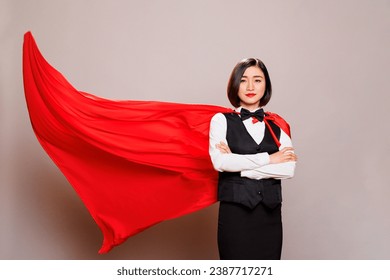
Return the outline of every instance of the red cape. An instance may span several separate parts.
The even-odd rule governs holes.
[[[48,64],[39,51],[32,35],[29,31],[24,37],[23,56],[23,71],[25,95],[33,129],[41,145],[66,177],[78,194],[103,233],[104,240],[99,253],[105,253],[128,238],[159,222],[181,216],[206,207],[216,202],[217,172],[213,169],[208,152],[208,137],[210,121],[213,115],[219,112],[231,112],[231,109],[215,106],[142,101],[117,101],[105,99],[76,90],[58,71]],[[289,134],[288,124],[276,114],[270,114],[265,118],[273,121]]]

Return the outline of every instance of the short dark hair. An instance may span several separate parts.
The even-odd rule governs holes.
[[[252,66],[256,66],[260,68],[265,76],[266,86],[265,90],[264,95],[260,100],[260,106],[264,106],[270,101],[272,93],[272,88],[271,81],[269,76],[268,71],[264,63],[260,59],[254,58],[248,58],[239,62],[234,68],[230,76],[227,89],[227,93],[230,103],[236,108],[240,106],[240,100],[238,96],[238,93],[240,85],[241,79],[246,69]]]

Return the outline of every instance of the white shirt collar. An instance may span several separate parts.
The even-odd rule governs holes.
[[[239,113],[240,113],[240,112],[242,108],[242,106],[235,108],[235,111]],[[254,110],[250,110],[250,112],[255,112],[257,110],[262,108],[263,107],[259,107]]]

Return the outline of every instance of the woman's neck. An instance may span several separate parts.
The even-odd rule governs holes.
[[[247,106],[249,105],[241,105],[241,107],[248,110],[252,112],[257,110],[258,109],[262,108],[258,105],[249,106],[251,105]]]

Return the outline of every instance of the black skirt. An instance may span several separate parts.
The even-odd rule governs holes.
[[[237,203],[229,202],[220,202],[218,225],[218,247],[221,260],[277,260],[281,258],[282,242],[282,231],[281,208],[281,204],[272,209],[267,207],[260,203],[253,209],[247,207]]]

